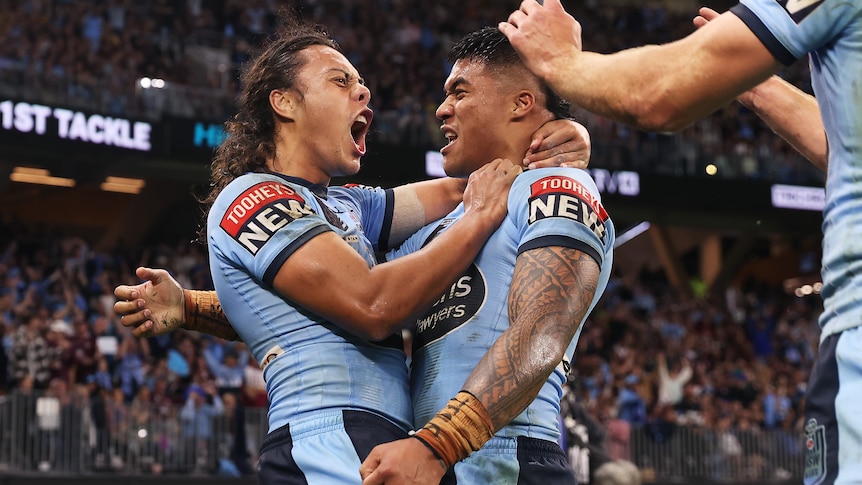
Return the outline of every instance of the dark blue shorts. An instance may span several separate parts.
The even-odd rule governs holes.
[[[577,481],[567,459],[566,455],[557,443],[545,440],[525,437],[509,438],[495,437],[479,450],[455,466],[454,472],[450,469],[441,483],[445,485],[474,485],[483,484],[506,485],[576,485]]]
[[[376,445],[408,437],[407,432],[381,416],[363,411],[346,410],[323,413],[313,418],[293,422],[268,434],[262,445],[258,467],[258,481],[259,485],[361,484],[359,469],[361,463]]]

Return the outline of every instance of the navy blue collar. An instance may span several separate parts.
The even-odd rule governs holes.
[[[272,172],[272,174],[280,177],[290,182],[306,187],[316,196],[326,201],[328,192],[328,187],[320,184],[315,184],[307,180],[297,177],[290,176],[278,173]]]

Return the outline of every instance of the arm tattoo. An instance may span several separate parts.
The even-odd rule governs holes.
[[[600,268],[593,258],[578,250],[561,247],[545,247],[524,252],[518,257],[510,290],[508,310],[510,325],[483,358],[468,380],[464,388],[475,394],[488,409],[496,429],[500,429],[525,409],[535,398],[548,377],[562,360],[565,351],[572,340],[596,292]]]

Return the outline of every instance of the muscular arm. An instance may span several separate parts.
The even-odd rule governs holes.
[[[509,312],[510,326],[487,352],[465,383],[464,389],[478,398],[490,414],[495,431],[506,425],[530,405],[556,366],[562,361],[565,351],[572,340],[596,292],[599,276],[599,266],[591,257],[578,250],[560,247],[544,247],[523,252],[517,260],[509,296]]]
[[[755,113],[777,134],[817,167],[826,172],[828,162],[828,145],[824,126],[816,98],[804,92],[777,76],[772,76],[766,81],[738,97],[739,101]]]
[[[561,8],[559,0],[546,0],[544,7],[531,0],[526,0],[519,11],[515,12],[500,26],[530,69],[549,84],[561,96],[592,112],[650,131],[677,131],[713,112],[779,70],[781,66],[749,28],[734,14],[726,13],[683,39],[659,46],[644,46],[607,55],[581,51],[581,26]]]

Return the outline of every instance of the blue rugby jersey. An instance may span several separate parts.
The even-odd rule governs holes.
[[[316,412],[343,409],[367,410],[384,416],[407,430],[413,421],[408,391],[407,369],[400,336],[378,344],[365,341],[280,296],[272,287],[273,279],[285,260],[304,243],[323,232],[333,231],[365,258],[370,266],[376,265],[375,250],[389,233],[393,203],[392,191],[362,186],[325,188],[300,179],[273,174],[249,173],[234,180],[220,193],[208,216],[207,228],[210,263],[214,284],[226,316],[263,368],[270,402],[269,429],[273,431],[294,420],[313,416]],[[338,298],[338,288],[332,288],[333,298]]]
[[[593,257],[601,266],[601,276],[591,308],[595,305],[607,283],[612,263],[612,251],[615,234],[613,225],[601,203],[596,185],[585,171],[565,168],[529,170],[518,176],[509,194],[508,215],[498,230],[492,235],[470,267],[433,306],[427,313],[417,319],[411,374],[411,391],[414,413],[414,426],[418,429],[430,420],[463,386],[467,378],[481,358],[509,325],[507,309],[509,290],[517,255],[524,250],[550,246],[564,246],[582,250]],[[497,436],[525,436],[557,441],[559,436],[558,419],[562,390],[566,377],[562,362],[548,379],[534,402],[508,426],[498,432]],[[388,260],[417,251],[464,214],[461,205],[445,218],[418,231],[400,247],[387,254]],[[576,348],[577,334],[566,351],[566,358],[570,361]]]
[[[758,37],[779,61],[787,65],[808,54],[813,86],[819,105],[829,144],[828,167],[823,227],[824,236],[822,266],[824,311],[820,319],[823,337],[862,324],[862,246],[862,104],[862,2],[837,0],[745,0],[731,9]]]

